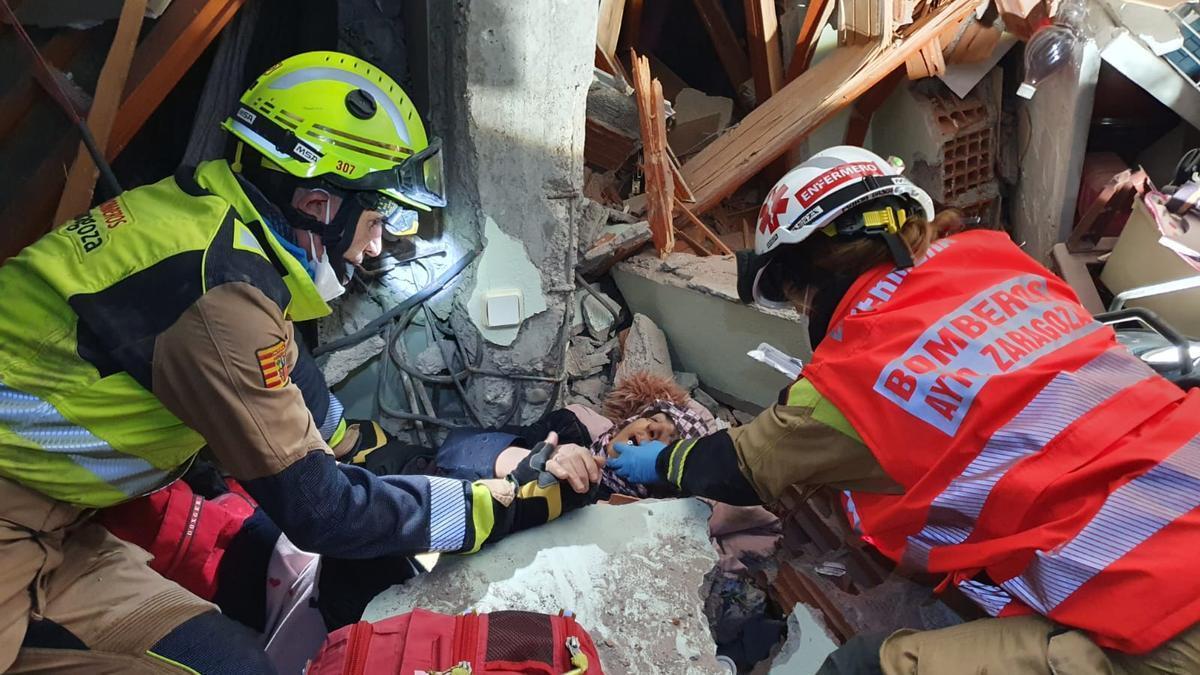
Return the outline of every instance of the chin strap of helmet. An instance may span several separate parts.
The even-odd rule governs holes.
[[[345,283],[350,275],[343,255],[353,241],[354,232],[363,209],[359,201],[349,192],[320,179],[299,179],[285,173],[269,168],[262,163],[262,158],[251,158],[240,166],[247,177],[272,202],[277,205],[292,227],[308,231],[320,236],[331,265],[341,282]],[[322,190],[341,199],[340,205],[331,221],[326,224],[291,205],[296,188]]]

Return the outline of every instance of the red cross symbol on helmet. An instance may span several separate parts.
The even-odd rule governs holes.
[[[758,221],[758,228],[764,234],[774,233],[780,226],[779,217],[787,211],[789,196],[789,187],[781,181],[765,199],[760,211]]]

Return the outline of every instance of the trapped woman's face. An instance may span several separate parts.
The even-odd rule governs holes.
[[[649,417],[642,417],[628,424],[616,433],[606,449],[609,455],[613,455],[612,446],[617,443],[629,443],[640,445],[645,442],[655,440],[668,444],[678,440],[678,432],[674,424],[665,413],[656,413]]]

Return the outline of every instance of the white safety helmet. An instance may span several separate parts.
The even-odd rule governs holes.
[[[819,230],[825,235],[847,237],[876,236],[883,238],[900,267],[912,266],[911,256],[896,232],[908,216],[933,219],[935,206],[927,193],[902,175],[903,163],[897,159],[887,160],[861,147],[837,146],[822,151],[794,168],[778,181],[765,199],[758,216],[754,252],[744,251],[738,255],[738,290],[741,301],[776,308],[790,307],[778,283],[771,283],[778,275],[768,274],[768,268],[781,247],[800,243]],[[878,211],[863,207],[878,200],[885,202]]]

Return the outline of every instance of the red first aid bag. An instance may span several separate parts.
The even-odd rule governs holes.
[[[417,609],[409,613],[374,623],[364,621],[333,631],[306,671],[308,675],[387,675],[391,674],[500,675],[534,674],[543,675],[603,675],[595,646],[590,636],[571,616],[509,611],[453,616]]]

